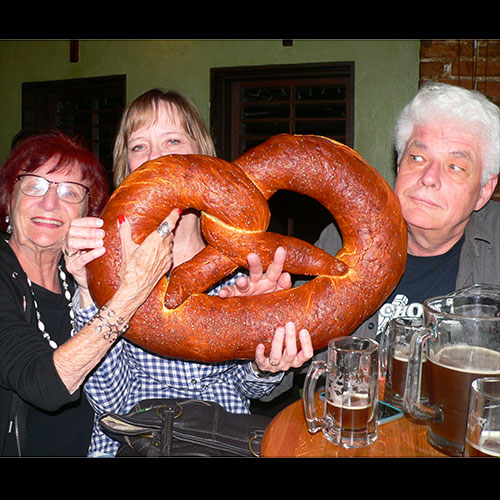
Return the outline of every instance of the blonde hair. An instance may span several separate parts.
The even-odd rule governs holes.
[[[131,134],[149,122],[155,124],[158,108],[163,104],[174,107],[178,111],[185,131],[199,146],[200,154],[210,156],[216,156],[215,147],[211,137],[196,107],[188,98],[173,90],[165,91],[158,89],[152,89],[143,93],[128,105],[123,114],[113,150],[113,180],[116,187],[130,174],[127,144]]]

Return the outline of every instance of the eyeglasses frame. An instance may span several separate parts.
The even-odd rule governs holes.
[[[75,184],[80,186],[85,189],[85,194],[81,200],[77,202],[72,202],[67,200],[63,200],[59,197],[59,193],[58,193],[56,188],[56,190],[58,197],[61,201],[76,205],[82,203],[88,195],[90,198],[90,191],[89,187],[77,182],[71,181],[60,181],[62,182],[51,181],[39,175],[30,173],[25,173],[17,176],[15,180],[15,184],[19,181],[24,177],[28,176],[42,179],[49,183],[49,189],[51,183],[57,186],[61,184]],[[28,195],[23,192],[26,196],[38,197],[42,197],[48,192],[48,188],[44,194],[39,196],[33,195]]]

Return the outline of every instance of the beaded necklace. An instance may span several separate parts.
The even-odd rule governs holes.
[[[71,336],[73,336],[75,332],[74,321],[74,314],[73,310],[72,297],[70,292],[69,287],[66,281],[66,275],[62,269],[62,265],[59,265],[58,268],[64,291],[64,296],[68,301],[69,313],[71,324]],[[55,350],[58,346],[56,342],[55,342],[45,330],[45,326],[41,319],[41,316],[38,310],[38,307],[32,287],[32,282],[27,276],[27,281],[32,295],[39,329],[42,333],[43,337],[47,340],[50,346]]]

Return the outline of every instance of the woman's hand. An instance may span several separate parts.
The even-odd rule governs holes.
[[[158,230],[151,232],[139,246],[132,240],[132,229],[128,220],[121,216],[119,223],[119,231],[121,242],[120,288],[134,304],[136,309],[145,301],[158,282],[171,268],[173,261],[172,251],[173,237],[173,232],[180,215],[180,210],[174,209],[162,223],[159,227],[166,222],[169,228],[168,234],[161,234]]]
[[[273,261],[264,274],[262,264],[260,258],[256,253],[252,253],[247,256],[247,261],[249,265],[249,277],[239,277],[235,285],[227,286],[221,289],[218,294],[221,298],[237,296],[244,296],[259,295],[289,288],[291,287],[291,278],[289,273],[283,271],[283,267],[286,257],[286,251],[283,247],[278,247],[274,255]]]
[[[120,271],[122,279],[125,275],[127,288],[132,294],[136,285],[136,293],[140,290],[144,291],[144,287],[150,291],[154,288],[148,280],[157,282],[170,268],[172,264],[171,246],[173,238],[172,231],[176,224],[179,217],[179,210],[174,209],[165,220],[169,223],[171,230],[169,235],[162,237],[157,231],[153,231],[139,247],[132,239],[132,230],[129,222],[125,218],[121,225],[118,221],[122,252],[122,267]],[[71,221],[63,251],[67,270],[72,274],[81,291],[81,302],[83,306],[91,302],[88,286],[86,265],[93,260],[105,254],[103,220],[95,217],[82,217]]]
[[[275,332],[268,357],[265,356],[265,348],[263,344],[259,344],[256,349],[254,365],[259,371],[274,373],[300,367],[307,361],[312,358],[314,352],[309,332],[303,328],[299,333],[300,347],[300,351],[297,350],[297,342],[296,327],[293,322],[289,322],[283,327],[278,327]]]
[[[126,219],[122,218],[119,231],[121,241],[122,263],[120,271],[121,283],[111,299],[106,304],[108,311],[114,313],[111,317],[120,318],[122,323],[128,323],[135,312],[147,298],[158,281],[172,266],[172,249],[173,231],[179,217],[179,210],[174,209],[165,220],[169,224],[170,232],[161,234],[155,229],[139,246],[133,241],[131,225]],[[92,322],[86,325],[73,337],[56,349],[54,353],[54,361],[57,371],[71,394],[83,383],[88,374],[109,350],[110,340],[102,334],[102,319],[100,324],[98,329]],[[70,254],[74,251],[95,247],[83,255],[66,257],[73,269],[85,268],[80,264],[86,260],[86,256],[101,247],[92,244],[90,235],[97,234],[92,229],[97,226],[92,222],[79,220],[73,227],[72,235],[66,240],[69,245],[66,249]]]
[[[82,289],[88,289],[86,266],[91,261],[103,255],[105,251],[103,244],[105,233],[102,228],[103,224],[103,220],[95,217],[84,217],[82,218],[76,218],[71,221],[63,251],[67,270],[72,274],[78,286]]]

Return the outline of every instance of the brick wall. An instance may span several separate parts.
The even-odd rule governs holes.
[[[442,82],[461,86],[468,89],[473,89],[482,93],[500,107],[500,40],[468,40],[422,40],[420,50],[420,85],[429,80]],[[497,185],[494,198],[500,201],[500,186]]]

